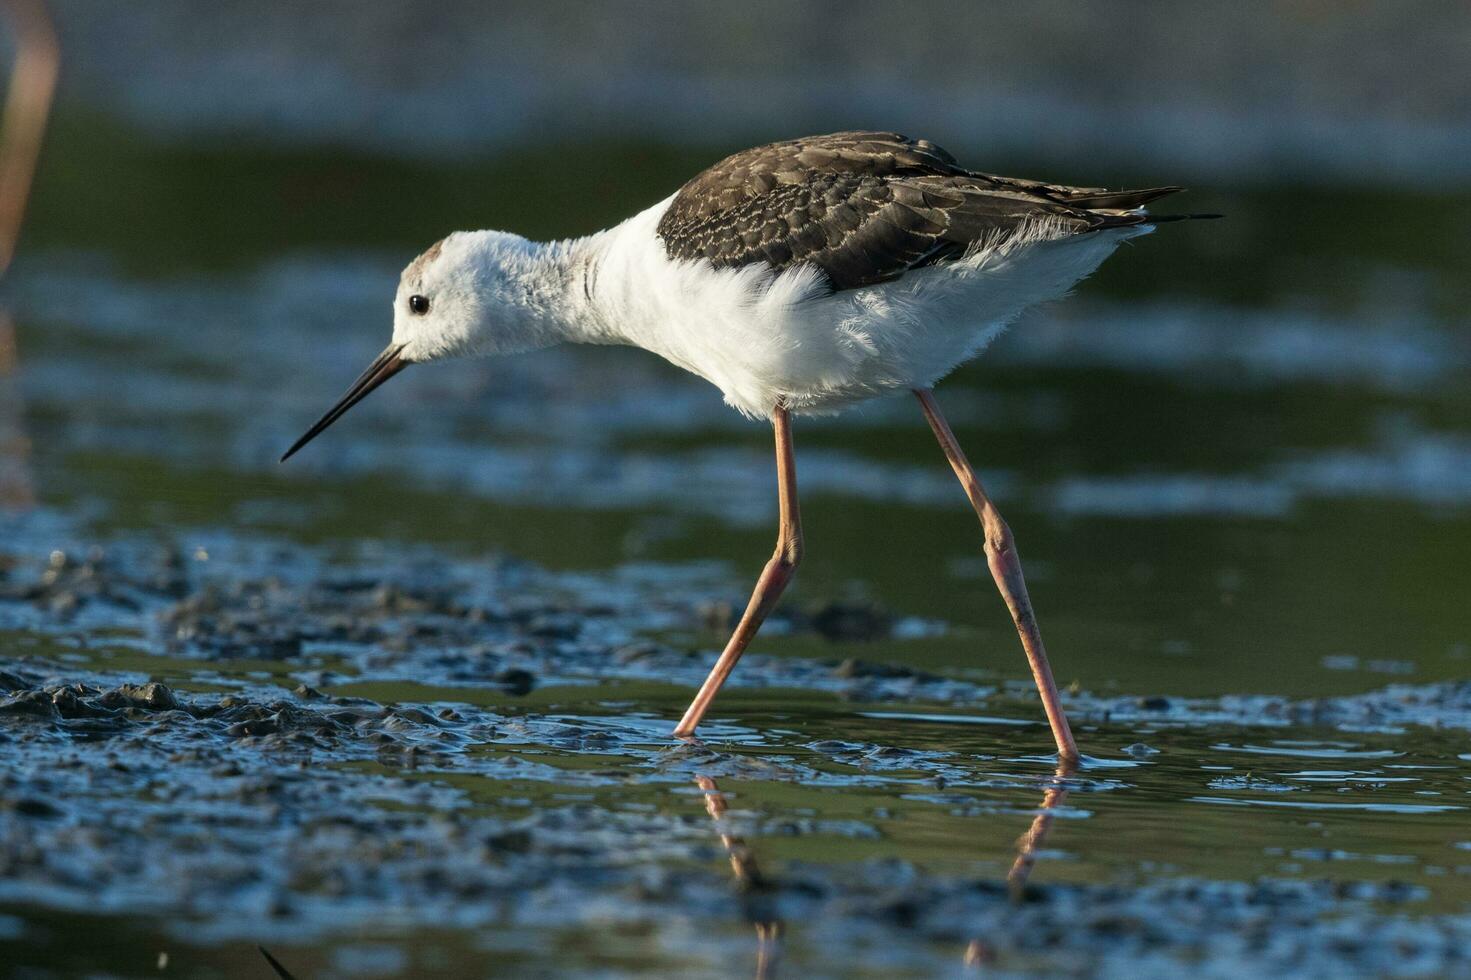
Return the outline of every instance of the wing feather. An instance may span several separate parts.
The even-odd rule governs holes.
[[[658,233],[672,259],[706,259],[721,269],[761,262],[777,270],[808,262],[822,269],[834,291],[895,279],[911,269],[956,258],[978,243],[998,244],[1043,220],[1058,237],[1150,221],[1136,209],[1179,188],[1168,187],[1120,191],[1050,184],[972,172],[961,168],[950,154],[934,144],[893,133],[847,132],[759,146],[728,157],[695,177],[679,191],[659,223]]]

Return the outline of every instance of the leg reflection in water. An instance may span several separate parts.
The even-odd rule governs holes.
[[[782,927],[774,905],[774,885],[761,874],[753,851],[742,836],[732,833],[726,819],[728,801],[712,777],[696,776],[696,783],[704,795],[706,809],[713,821],[727,854],[742,896],[745,916],[754,926],[758,941],[756,977],[761,980],[775,975]],[[1013,903],[1021,899],[1036,861],[1056,817],[1056,810],[1064,804],[1069,792],[1068,779],[1077,771],[1076,763],[1063,759],[1046,787],[1039,808],[1027,830],[1016,841],[1016,856],[1007,874],[1008,892]],[[995,963],[995,950],[980,937],[970,940],[965,950],[964,961],[967,966],[979,968]]]
[[[1007,875],[1008,892],[1013,902],[1020,901],[1036,860],[1036,855],[1045,842],[1055,818],[1055,810],[1065,802],[1069,791],[1066,781],[1076,770],[1076,764],[1064,758],[1058,765],[1052,781],[1045,791],[1039,809],[1027,831],[1020,836],[1016,843],[1017,854]],[[994,951],[981,937],[970,940],[964,955],[964,961],[968,966],[979,967],[992,963],[996,957]]]
[[[742,837],[731,833],[726,820],[727,800],[711,777],[697,775],[696,783],[704,795],[706,809],[715,825],[727,853],[742,897],[745,916],[754,926],[758,942],[757,951],[756,977],[760,980],[774,976],[780,950],[781,923],[776,917],[772,902],[771,887],[760,871],[753,852]]]

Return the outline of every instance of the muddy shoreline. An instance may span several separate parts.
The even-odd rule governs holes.
[[[657,932],[707,921],[732,957],[773,952],[738,926],[784,923],[784,953],[798,963],[838,944],[858,961],[915,974],[971,962],[1075,972],[1167,972],[1186,960],[1231,965],[1227,972],[1369,970],[1408,975],[1465,973],[1471,915],[1425,912],[1426,889],[1409,881],[1331,876],[1232,881],[1167,874],[1116,884],[1035,880],[1010,889],[1004,876],[957,875],[934,863],[882,855],[885,834],[871,818],[749,811],[741,799],[749,782],[876,789],[974,814],[980,834],[988,813],[1075,815],[1093,794],[1129,794],[1135,772],[1116,766],[1156,754],[1174,729],[1239,730],[1242,741],[1287,728],[1295,735],[1471,728],[1471,684],[1395,685],[1362,696],[1314,699],[1069,694],[1070,711],[1095,731],[1143,732],[1142,740],[1058,783],[1041,757],[1001,773],[967,753],[904,746],[902,726],[869,743],[719,720],[698,744],[669,741],[667,718],[612,696],[597,713],[547,712],[524,702],[531,693],[609,681],[693,685],[714,653],[656,639],[718,618],[720,590],[679,576],[557,575],[511,559],[331,561],[314,549],[246,538],[203,551],[129,538],[75,551],[7,552],[0,584],[0,621],[8,638],[0,668],[0,735],[8,760],[0,810],[0,906],[144,918],[185,947],[267,940],[282,958],[351,948],[366,928],[392,935],[448,926],[490,957],[506,945],[617,922]],[[1015,689],[852,659],[821,660],[751,655],[737,676],[744,688],[805,692],[877,717],[894,704],[951,717],[985,711],[1025,722],[1029,699]],[[807,837],[879,846],[874,855],[849,862],[762,858],[768,841]],[[387,702],[349,692],[410,679],[432,698]],[[845,612],[893,643],[891,614]],[[170,666],[173,684],[126,664],[128,655]],[[789,613],[784,628],[801,631],[835,612]],[[722,871],[733,837],[741,842],[747,874]],[[703,801],[726,794],[736,790],[713,823]],[[20,637],[49,638],[47,655],[26,652]],[[1072,795],[1064,807],[1042,802],[1059,785]],[[635,786],[660,802],[619,798]],[[709,949],[690,948],[696,974]]]

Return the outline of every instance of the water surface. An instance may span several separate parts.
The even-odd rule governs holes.
[[[408,371],[284,468],[274,459],[385,342],[397,267],[451,227],[504,225],[539,237],[585,232],[663,196],[709,153],[585,145],[574,158],[634,176],[548,211],[526,204],[551,175],[541,155],[434,165],[327,152],[154,142],[129,134],[102,175],[81,166],[110,130],[63,116],[7,299],[19,328],[20,370],[5,381],[9,423],[25,436],[3,472],[36,502],[5,517],[0,572],[7,768],[0,820],[0,942],[12,962],[43,970],[147,973],[164,950],[177,969],[234,974],[265,969],[252,946],[263,942],[298,974],[743,973],[777,957],[790,973],[928,975],[967,968],[1166,975],[1191,962],[1217,972],[1465,974],[1471,891],[1467,571],[1471,521],[1468,296],[1457,263],[1471,197],[1349,188],[1213,188],[1189,203],[1229,221],[1166,229],[1123,250],[1070,301],[1032,315],[939,389],[941,402],[1013,527],[1088,766],[1059,777],[1015,636],[986,576],[977,527],[912,404],[902,398],[795,428],[809,557],[783,608],[753,647],[696,746],[666,738],[771,546],[775,507],[768,432],[724,408],[715,389],[637,350],[566,350]]]

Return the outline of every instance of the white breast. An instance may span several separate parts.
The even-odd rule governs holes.
[[[718,270],[705,261],[672,262],[654,231],[669,199],[602,235],[593,300],[610,339],[648,349],[717,385],[730,405],[752,417],[765,417],[779,401],[800,412],[826,413],[887,392],[928,386],[977,354],[1026,308],[1059,297],[1094,270],[1124,239],[1152,231],[1148,225],[1062,237],[1045,223],[999,246],[979,248],[960,260],[914,270],[896,281],[830,294],[819,269],[804,265],[776,274],[761,266]]]

